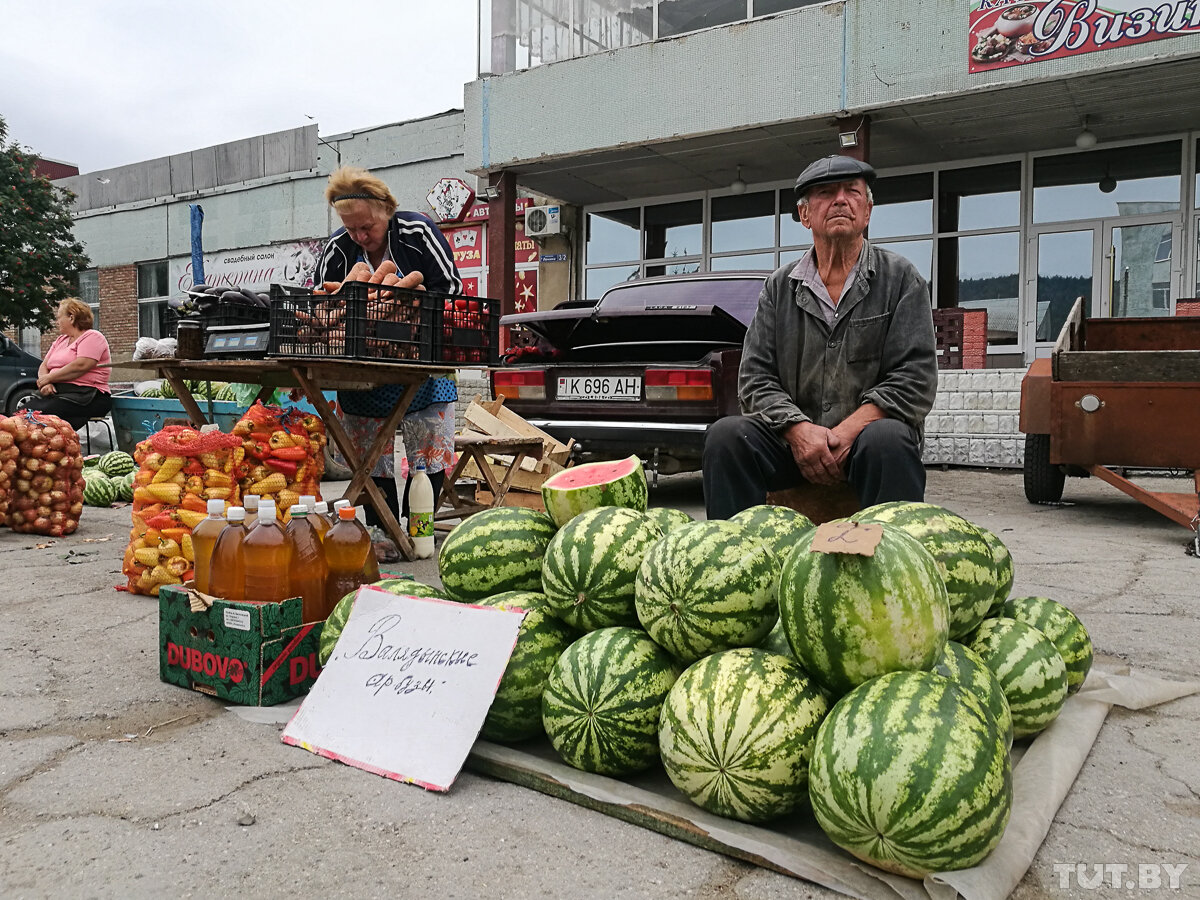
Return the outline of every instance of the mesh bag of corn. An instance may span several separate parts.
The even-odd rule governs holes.
[[[278,517],[282,519],[302,495],[312,495],[321,500],[320,483],[324,468],[325,427],[318,416],[294,408],[285,409],[256,402],[235,425],[232,434],[241,441],[244,458],[240,487],[242,495],[253,494],[274,500]]]

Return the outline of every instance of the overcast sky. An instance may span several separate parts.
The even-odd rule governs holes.
[[[463,85],[476,78],[477,0],[290,0],[161,0],[4,0],[0,52],[0,115],[7,121],[9,138],[45,157],[78,165],[81,172],[95,171],[309,124],[315,119],[321,137],[462,108]]]

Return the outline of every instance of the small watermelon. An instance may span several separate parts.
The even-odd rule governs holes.
[[[1039,733],[1059,715],[1067,696],[1066,668],[1062,656],[1049,638],[1032,626],[1016,620],[1002,617],[984,620],[968,644],[992,670],[1003,688],[1012,716],[1014,738],[1018,739]]]
[[[117,487],[108,477],[102,476],[84,478],[83,502],[87,505],[97,507],[110,507],[117,498]]]
[[[933,558],[921,544],[899,528],[883,523],[882,536],[872,556],[809,551],[817,530],[807,533],[798,548],[784,560],[779,585],[779,612],[788,640],[801,666],[836,697],[869,679],[894,670],[928,668],[941,652],[948,637],[949,609],[946,587]]]
[[[117,485],[117,499],[126,502],[132,502],[136,472],[130,472],[118,479],[114,479]]]
[[[982,861],[1001,840],[1013,806],[1010,756],[990,714],[978,698],[943,676],[925,671],[892,672],[866,682],[840,699],[819,728],[809,768],[809,796],[816,821],[832,841],[855,856],[885,870],[918,879],[931,872],[968,868]]]
[[[638,619],[651,637],[683,663],[689,663],[719,650],[757,645],[768,634],[778,618],[777,594],[778,561],[766,544],[750,536],[745,528],[728,521],[706,521],[675,529],[651,546],[637,574],[635,603]]]
[[[84,469],[90,469],[96,467],[101,457],[99,454],[94,454],[82,458]]]
[[[122,476],[137,469],[137,465],[131,456],[123,451],[115,450],[101,456],[96,467],[107,476],[111,478]]]
[[[989,530],[977,525],[976,527],[984,537],[991,551],[996,572],[996,591],[987,617],[996,617],[1001,615],[1001,608],[1010,595],[1014,582],[1015,572],[1013,560],[1009,550],[999,537]]]
[[[769,504],[763,504],[746,509],[732,516],[730,521],[745,527],[749,533],[764,541],[774,551],[780,562],[806,530],[813,527],[813,522],[801,513],[789,507]]]
[[[967,647],[955,641],[947,641],[944,651],[935,661],[930,670],[945,677],[958,684],[981,700],[996,722],[998,731],[1004,739],[1006,748],[1011,748],[1013,737],[1012,716],[1002,686],[992,671],[978,655]]]
[[[649,548],[661,538],[661,533],[642,512],[620,507],[602,507],[583,512],[564,525],[549,542],[542,564],[542,589],[551,612],[567,624],[584,631],[618,625],[638,625],[634,599],[637,573]]]
[[[690,524],[695,520],[685,512],[676,509],[660,507],[647,509],[646,514],[650,519],[660,530],[664,534],[678,527]]]
[[[452,530],[443,543],[438,556],[439,575],[448,598],[462,602],[472,602],[495,594],[513,590],[540,591],[542,586],[542,560],[548,545],[556,530],[555,524],[546,514],[521,507],[501,507],[477,513],[467,518]]]
[[[996,593],[997,577],[991,549],[978,529],[965,519],[941,507],[932,504],[902,501],[894,501],[870,507],[852,515],[850,520],[886,523],[902,530],[922,544],[934,559],[946,585],[951,617],[949,629],[949,638],[956,639],[973,631],[986,616]]]
[[[761,822],[795,811],[807,796],[808,763],[819,725],[829,709],[825,697],[794,661],[759,649],[742,648],[718,652],[693,664],[677,680],[663,705],[658,742],[664,767],[673,784],[695,804],[716,814],[748,822]]]
[[[520,608],[526,611],[515,645],[480,733],[481,737],[491,741],[510,742],[526,740],[543,734],[542,713],[542,698],[550,672],[561,655],[579,636],[578,632],[554,616],[544,595],[532,592],[512,591],[477,600],[478,605],[507,609]]]
[[[567,468],[546,479],[541,488],[545,508],[557,528],[561,527],[581,512],[605,506],[627,507],[643,513],[647,511],[648,488],[641,460],[635,455],[620,461],[591,463]]]
[[[1063,605],[1048,598],[1035,597],[1009,599],[1003,606],[1000,615],[1031,625],[1052,641],[1063,658],[1066,668],[1068,695],[1077,692],[1085,681],[1093,660],[1093,646],[1088,632],[1076,615]]]
[[[613,627],[592,631],[570,645],[552,667],[542,699],[543,724],[553,748],[566,763],[583,771],[619,776],[632,774],[649,768],[659,759],[658,728],[662,705],[679,672],[669,654],[639,629],[627,627]]]

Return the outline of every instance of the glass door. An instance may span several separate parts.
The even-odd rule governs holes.
[[[1095,273],[1099,268],[1100,250],[1097,238],[1102,232],[1102,222],[1096,222],[1065,229],[1061,226],[1036,230],[1031,241],[1031,266],[1032,320],[1026,322],[1026,333],[1032,332],[1033,341],[1038,344],[1053,344],[1077,298],[1085,298],[1084,315],[1093,316],[1104,314],[1098,309]]]
[[[1171,316],[1173,289],[1179,270],[1174,249],[1179,246],[1178,224],[1172,220],[1130,223],[1107,220],[1104,229],[1106,308],[1101,314],[1119,317]]]

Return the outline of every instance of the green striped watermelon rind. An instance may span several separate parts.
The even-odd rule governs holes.
[[[629,508],[645,513],[648,505],[648,488],[641,460],[635,455],[616,462],[599,462],[570,467],[550,477],[542,484],[541,491],[545,508],[556,527],[561,527],[581,512],[591,509],[608,506]]]
[[[796,657],[788,641],[781,619],[778,619],[768,634],[759,645],[763,649],[795,661]]]
[[[1001,840],[1012,809],[1012,775],[1009,755],[993,719],[979,699],[941,675],[923,671],[889,673],[864,683],[838,701],[819,728],[809,771],[809,795],[816,820],[832,841],[858,858],[890,872],[920,879],[930,872],[956,870],[979,864]]]
[[[83,501],[86,505],[96,507],[110,507],[117,498],[120,487],[103,474],[84,478]]]
[[[330,657],[343,630],[352,610],[357,591],[352,591],[341,598],[331,611],[323,627],[318,648],[318,662],[323,667]],[[409,578],[392,578],[378,581],[372,585],[394,594],[441,599],[448,599],[443,592],[437,588]]]
[[[1061,655],[1051,640],[1034,627],[1010,618],[1000,617],[985,620],[967,643],[993,671],[1004,690],[1012,714],[1014,739],[1020,739],[1038,734],[1052,723],[1061,711],[1067,696],[1067,680],[1065,664]]]
[[[620,507],[602,507],[583,512],[564,525],[549,542],[542,563],[542,591],[553,614],[572,627],[585,631],[603,627],[638,624],[634,601],[636,577],[647,551],[663,534],[643,513]]]
[[[556,528],[550,517],[543,513],[520,507],[502,507],[479,512],[465,519],[446,536],[438,556],[439,578],[448,597],[459,602],[470,602],[507,591],[520,590],[540,592],[542,559]]]
[[[532,592],[514,591],[499,594],[477,601],[477,605],[506,609],[523,609],[526,613],[519,630],[517,640],[480,733],[485,740],[505,743],[522,741],[542,735],[542,697],[550,671],[567,647],[579,637],[578,632],[553,615],[543,594]]]
[[[638,628],[614,627],[592,631],[570,645],[552,668],[542,700],[543,725],[553,748],[567,764],[584,771],[617,776],[633,774],[651,767],[659,758],[658,729],[661,706],[680,671],[669,655]]]
[[[761,504],[741,511],[732,516],[729,521],[742,526],[769,546],[780,561],[809,529],[814,528],[814,523],[801,513],[788,507],[770,504]]]
[[[674,684],[662,708],[658,743],[664,767],[673,784],[695,804],[715,814],[748,822],[763,822],[793,812],[806,800],[808,764],[819,725],[828,711],[826,698],[795,662],[761,649],[742,648],[718,652],[691,665]]]
[[[996,593],[997,577],[992,551],[985,538],[974,525],[961,516],[934,504],[905,501],[894,501],[876,505],[860,511],[849,517],[853,521],[869,521],[890,524],[901,529],[920,542],[933,557],[946,584],[951,616],[949,631],[950,638],[957,639],[973,631],[987,615]]]
[[[991,551],[996,572],[997,585],[995,594],[987,617],[996,617],[1001,615],[1000,609],[1010,596],[1015,577],[1015,566],[1010,552],[1002,540],[993,532],[977,524],[975,526],[983,536]]]
[[[1011,748],[1013,740],[1012,716],[1002,686],[992,671],[976,652],[958,642],[950,640],[929,670],[948,678],[981,700],[995,721],[1007,749]]]
[[[945,585],[933,558],[921,544],[902,530],[884,522],[880,541],[871,557],[810,551],[814,531],[784,559],[779,585],[779,607],[785,633],[801,667],[837,698],[866,680],[896,670],[927,669],[941,652],[948,637],[949,607]]]
[[[122,476],[137,469],[137,465],[131,455],[121,451],[115,450],[102,455],[97,462],[97,468],[107,476],[111,478]]]
[[[635,603],[637,617],[649,635],[685,665],[714,652],[740,646],[755,646],[767,636],[778,617],[777,593],[778,562],[773,552],[739,525],[720,520],[699,522],[672,531],[654,544],[646,555],[637,576]]]
[[[659,529],[664,534],[679,527],[691,524],[694,520],[689,514],[681,510],[663,507],[647,508],[646,515]]]
[[[1087,629],[1075,614],[1065,606],[1049,598],[1039,597],[1012,598],[1003,605],[1000,615],[1020,621],[1037,628],[1054,644],[1063,658],[1066,668],[1068,696],[1079,690],[1085,681],[1093,661],[1093,646]]]

